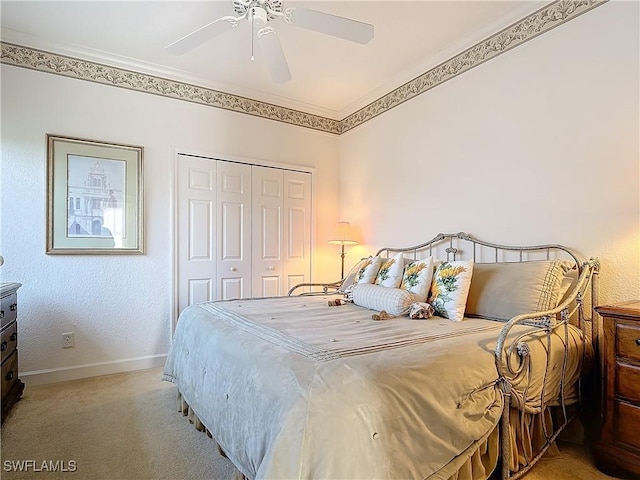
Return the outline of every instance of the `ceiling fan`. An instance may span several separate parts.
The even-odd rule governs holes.
[[[283,9],[281,0],[232,0],[233,6],[237,16],[224,16],[184,36],[166,47],[167,52],[177,55],[182,55],[220,34],[237,26],[243,20],[247,20],[252,26],[252,48],[251,57],[253,61],[253,46],[255,38],[262,53],[272,80],[277,83],[285,83],[292,78],[283,49],[275,29],[266,24],[279,18],[292,25],[366,45],[374,36],[374,25],[314,10],[294,7]]]

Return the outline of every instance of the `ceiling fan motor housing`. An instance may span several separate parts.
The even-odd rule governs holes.
[[[264,8],[258,7],[252,7],[250,14],[250,19],[256,27],[261,28],[267,23],[268,19],[267,12]]]
[[[247,1],[239,0],[233,0],[233,6],[235,11],[238,15],[243,16],[250,10],[255,7],[262,9],[266,12],[266,21],[272,20],[276,19],[276,15],[270,12],[282,13],[282,0],[251,0]]]

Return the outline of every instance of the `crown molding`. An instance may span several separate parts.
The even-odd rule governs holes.
[[[340,120],[330,118],[229,93],[195,84],[173,80],[128,69],[85,60],[7,42],[1,42],[0,63],[34,70],[176,99],[273,120],[337,135],[341,135],[407,101],[475,67],[607,2],[609,0],[559,0],[542,8],[423,73]]]

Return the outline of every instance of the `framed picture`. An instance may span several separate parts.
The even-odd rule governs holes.
[[[47,134],[47,254],[143,254],[143,181],[142,170],[143,148],[139,147],[65,137]]]

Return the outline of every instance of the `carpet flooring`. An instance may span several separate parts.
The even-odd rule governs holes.
[[[1,429],[1,478],[8,480],[28,479],[137,480],[232,480],[235,469],[227,459],[219,455],[215,443],[203,433],[198,431],[177,411],[175,386],[160,380],[161,369],[146,370],[26,388],[23,398],[13,408]],[[524,478],[528,480],[597,480],[614,478],[598,472],[584,447],[568,444],[560,444],[561,456],[544,458]]]

